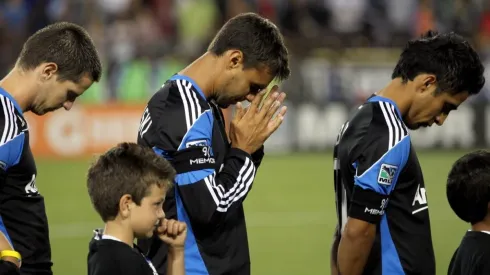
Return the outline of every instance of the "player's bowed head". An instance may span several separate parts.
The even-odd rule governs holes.
[[[37,115],[41,115],[62,108],[71,109],[75,100],[87,90],[93,83],[100,80],[102,72],[101,62],[92,39],[84,28],[76,24],[65,22],[58,22],[41,29],[28,38],[25,43],[14,67],[8,75],[0,81],[0,86],[14,97],[24,112],[31,111]]]

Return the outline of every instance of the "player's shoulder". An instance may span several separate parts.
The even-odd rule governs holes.
[[[409,135],[408,129],[403,121],[399,112],[394,103],[389,100],[385,100],[377,96],[374,100],[369,100],[359,107],[353,116],[350,123],[352,127],[356,127],[360,129],[363,129],[371,135],[378,136],[385,136],[389,138],[390,134],[399,141],[404,137]]]
[[[148,104],[150,111],[154,108],[170,111],[181,111],[188,112],[191,114],[199,115],[210,108],[201,90],[193,80],[184,76],[174,76],[166,81],[158,91],[153,95]]]

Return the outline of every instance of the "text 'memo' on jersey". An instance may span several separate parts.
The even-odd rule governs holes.
[[[208,102],[200,89],[193,80],[185,76],[175,75],[151,98],[143,114],[138,135],[138,143],[153,148],[156,153],[171,161],[177,172],[174,190],[168,191],[164,206],[166,216],[186,222],[189,230],[185,245],[186,274],[229,274],[246,275],[250,274],[250,261],[244,212],[242,203],[251,189],[257,169],[263,157],[262,149],[251,155],[239,149],[231,148],[225,129],[224,119],[221,111],[214,101]],[[138,243],[142,248],[149,251],[148,255],[160,273],[166,273],[166,246],[156,237],[149,242],[141,240]]]
[[[51,274],[51,256],[48,225],[45,209],[44,198],[40,195],[36,186],[36,176],[37,172],[35,162],[29,144],[29,130],[21,108],[13,98],[4,90],[0,88],[0,185],[0,230],[7,238],[15,250],[22,255],[22,272],[29,272],[34,269],[38,274]]]
[[[410,274],[435,275],[435,262],[432,244],[427,200],[423,176],[415,150],[412,146],[409,133],[394,102],[386,98],[372,95],[351,117],[342,127],[334,151],[334,179],[339,232],[340,236],[349,217],[365,221],[377,225],[376,238],[363,274],[378,275],[393,275]]]

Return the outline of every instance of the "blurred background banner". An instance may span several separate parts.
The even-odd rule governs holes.
[[[336,223],[331,150],[341,125],[364,100],[387,84],[400,53],[407,41],[430,29],[445,31],[453,30],[464,36],[475,46],[486,66],[487,84],[480,94],[472,98],[450,115],[444,126],[418,130],[411,133],[414,146],[418,149],[427,148],[419,153],[428,193],[438,274],[444,274],[453,252],[467,228],[451,211],[445,196],[446,175],[453,162],[464,153],[476,147],[487,149],[490,145],[490,0],[0,0],[0,75],[5,75],[13,66],[24,42],[28,36],[51,22],[70,21],[84,26],[93,38],[103,61],[103,78],[78,99],[70,112],[60,110],[42,117],[26,113],[31,135],[31,141],[39,172],[36,184],[46,199],[46,207],[49,220],[55,274],[86,274],[86,258],[92,231],[102,223],[90,204],[85,181],[87,168],[94,156],[119,142],[136,140],[141,116],[148,101],[167,79],[202,54],[217,31],[228,19],[242,12],[257,12],[277,24],[283,34],[290,53],[291,78],[280,85],[287,94],[288,113],[282,126],[266,143],[267,156],[262,164],[253,188],[245,203],[251,253],[253,274],[281,274],[286,275],[309,274],[328,274],[330,246]]]
[[[453,30],[467,37],[478,50],[487,67],[490,67],[490,1],[480,0],[300,0],[290,1],[266,0],[55,0],[0,0],[0,72],[5,75],[14,63],[24,41],[33,32],[51,22],[65,20],[81,24],[87,28],[94,40],[104,61],[104,73],[102,81],[94,85],[77,103],[78,109],[66,114],[63,109],[45,118],[28,117],[35,131],[34,153],[39,156],[79,157],[99,152],[119,141],[135,139],[136,131],[130,134],[139,120],[137,113],[164,81],[206,50],[208,44],[217,30],[227,19],[242,11],[255,11],[269,18],[278,25],[283,33],[291,54],[291,78],[280,86],[288,95],[289,112],[283,126],[267,143],[270,152],[284,152],[329,149],[335,141],[337,131],[351,110],[363,102],[368,96],[382,88],[390,79],[391,72],[406,41],[431,28],[442,31]],[[489,145],[490,139],[487,118],[490,88],[488,83],[479,96],[475,97],[459,111],[452,114],[447,126],[414,132],[414,142],[420,147],[429,148],[480,147]],[[63,122],[73,126],[71,130],[65,125],[59,138],[52,132]],[[135,105],[126,115],[121,105]],[[127,129],[119,129],[123,116],[127,123]],[[83,120],[80,125],[67,118]]]
[[[26,113],[26,119],[30,129],[30,144],[34,154],[38,157],[47,157],[76,158],[93,156],[105,151],[119,142],[126,141],[136,142],[137,134],[141,115],[145,107],[143,104],[129,105],[115,104],[101,105],[84,105],[75,107],[69,112],[55,112],[42,116],[37,116],[31,113]]]

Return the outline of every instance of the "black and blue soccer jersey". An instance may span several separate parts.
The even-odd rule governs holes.
[[[1,105],[0,116],[0,230],[8,239],[16,251],[20,253],[23,259],[21,270],[21,274],[52,274],[51,269],[52,265],[47,218],[45,211],[44,198],[39,193],[35,183],[37,170],[29,144],[29,131],[21,109],[15,100],[4,90],[0,88],[0,101]]]
[[[174,189],[168,192],[164,208],[167,217],[185,221],[188,227],[188,234],[185,246],[185,256],[186,274],[217,274],[250,274],[250,260],[244,212],[242,203],[251,189],[257,169],[263,156],[262,149],[252,155],[230,146],[225,130],[224,121],[221,111],[214,102],[208,102],[199,87],[188,77],[177,75],[169,80],[150,100],[143,114],[138,135],[138,143],[153,148],[155,152],[171,161],[177,172]],[[166,246],[155,236],[150,242],[139,241],[140,247],[149,249],[148,255],[161,275],[166,272]]]
[[[363,274],[378,275],[419,274],[424,275],[435,275],[435,262],[431,236],[427,199],[423,177],[416,153],[411,143],[410,136],[397,107],[391,100],[377,96],[373,96],[355,112],[349,121],[345,123],[340,132],[334,151],[334,176],[339,234],[340,236],[349,216],[377,225],[376,238]]]

